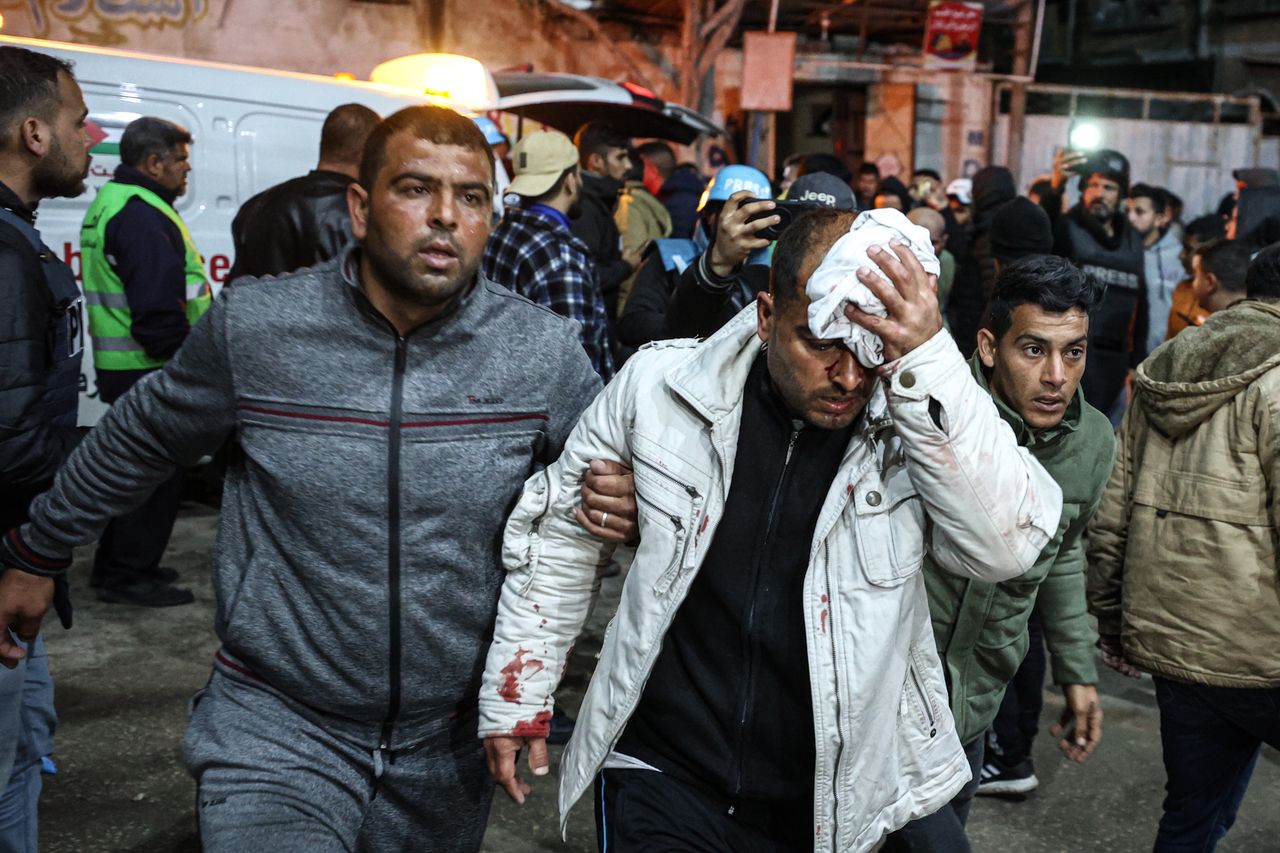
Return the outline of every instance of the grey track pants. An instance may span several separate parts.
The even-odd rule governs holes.
[[[207,687],[196,695],[183,746],[185,764],[198,783],[198,814],[203,849],[208,853],[382,853],[409,851],[468,853],[480,850],[493,790],[473,718],[435,739],[377,761],[372,752],[332,734],[281,696],[253,682],[230,677],[215,671]]]

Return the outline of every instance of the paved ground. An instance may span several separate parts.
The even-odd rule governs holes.
[[[62,721],[57,738],[58,776],[47,779],[42,814],[42,849],[48,853],[96,853],[100,851],[170,852],[199,850],[193,815],[194,786],[180,766],[179,754],[187,698],[206,680],[216,642],[212,635],[212,596],[207,575],[207,556],[216,520],[215,511],[195,505],[183,509],[167,560],[197,592],[193,606],[155,611],[100,604],[84,589],[91,551],[80,552],[73,574],[77,605],[75,630],[49,629],[47,636]],[[1151,681],[1129,682],[1117,677],[1104,681],[1106,723],[1104,744],[1088,764],[1080,768],[1060,758],[1046,737],[1038,744],[1037,769],[1043,784],[1039,793],[1020,803],[978,800],[971,821],[974,849],[983,853],[1076,853],[1149,850],[1162,794],[1157,719]],[[553,776],[536,784],[534,798],[522,809],[497,796],[484,850],[488,853],[519,853],[542,850],[587,853],[595,850],[590,804],[573,812],[567,845],[559,841]],[[1219,849],[1228,853],[1273,853],[1280,850],[1280,814],[1273,801],[1280,784],[1280,756],[1266,750],[1235,828]],[[565,707],[576,708],[596,647],[581,642],[564,692]],[[596,612],[597,626],[606,616]]]

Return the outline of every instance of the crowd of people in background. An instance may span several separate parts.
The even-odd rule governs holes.
[[[1117,671],[1156,676],[1168,786],[1156,850],[1209,850],[1231,827],[1262,743],[1279,745],[1274,491],[1280,460],[1280,174],[1243,168],[1219,209],[1189,220],[1160,175],[1134,176],[1122,151],[1063,152],[1021,192],[1003,165],[956,177],[926,167],[899,176],[825,152],[786,157],[774,178],[746,164],[724,164],[707,176],[663,140],[636,140],[603,122],[527,133],[512,146],[491,121],[424,106],[383,118],[356,103],[335,108],[321,131],[317,169],[247,200],[232,226],[237,255],[226,290],[214,300],[195,244],[172,203],[185,189],[195,137],[171,121],[141,116],[123,130],[120,165],[90,205],[82,231],[84,298],[34,228],[40,200],[82,194],[90,157],[84,103],[70,67],[26,49],[0,47],[0,289],[6,301],[0,443],[0,615],[14,631],[1,639],[5,799],[23,798],[29,839],[54,720],[38,625],[50,605],[70,625],[66,571],[73,545],[99,541],[91,583],[104,601],[156,607],[192,601],[161,561],[176,514],[182,467],[217,454],[227,479],[214,570],[221,649],[193,711],[183,757],[197,779],[204,848],[353,849],[478,849],[494,781],[520,802],[529,790],[514,766],[523,749],[535,774],[547,773],[546,741],[574,737],[560,771],[568,805],[594,786],[600,843],[612,849],[811,849],[968,850],[964,827],[974,795],[1024,795],[1038,787],[1032,755],[1048,673],[1066,706],[1053,730],[1064,755],[1085,762],[1103,732],[1095,649]],[[868,250],[857,279],[883,302],[884,316],[848,307],[847,320],[882,339],[884,367],[812,333],[807,286],[872,211],[903,238]],[[551,711],[558,677],[617,544],[638,544],[616,619],[577,724]],[[108,416],[73,453],[79,324],[87,327]],[[863,798],[840,797],[848,761],[884,783]],[[864,682],[851,696],[843,671],[813,663],[819,641]],[[965,476],[938,475],[938,453]],[[386,636],[367,622],[390,615]]]

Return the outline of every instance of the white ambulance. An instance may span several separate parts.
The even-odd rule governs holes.
[[[233,258],[230,224],[242,203],[263,189],[311,170],[317,162],[321,125],[329,111],[344,103],[359,102],[385,116],[401,108],[425,102],[411,92],[388,86],[319,76],[161,57],[152,55],[25,38],[0,36],[0,44],[21,46],[72,62],[92,119],[109,135],[94,148],[87,192],[75,199],[52,199],[41,202],[38,225],[47,244],[62,255],[80,280],[79,233],[83,217],[98,188],[110,179],[119,160],[118,145],[123,128],[135,118],[149,114],[177,122],[193,133],[192,166],[187,192],[174,205],[192,233],[216,293],[226,278]],[[90,353],[85,350],[79,418],[82,424],[94,424],[107,409],[98,399]]]

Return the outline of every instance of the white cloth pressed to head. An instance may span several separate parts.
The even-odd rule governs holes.
[[[809,299],[808,324],[811,332],[816,338],[841,340],[865,367],[876,367],[884,362],[883,343],[877,335],[851,322],[844,314],[845,306],[851,303],[869,313],[887,317],[887,311],[877,296],[857,279],[856,272],[863,265],[878,273],[876,265],[868,258],[867,251],[871,246],[886,246],[895,237],[906,243],[928,274],[939,275],[940,264],[933,250],[930,231],[911,222],[902,212],[892,209],[877,209],[861,213],[854,221],[849,232],[836,241],[806,284],[806,293]]]

